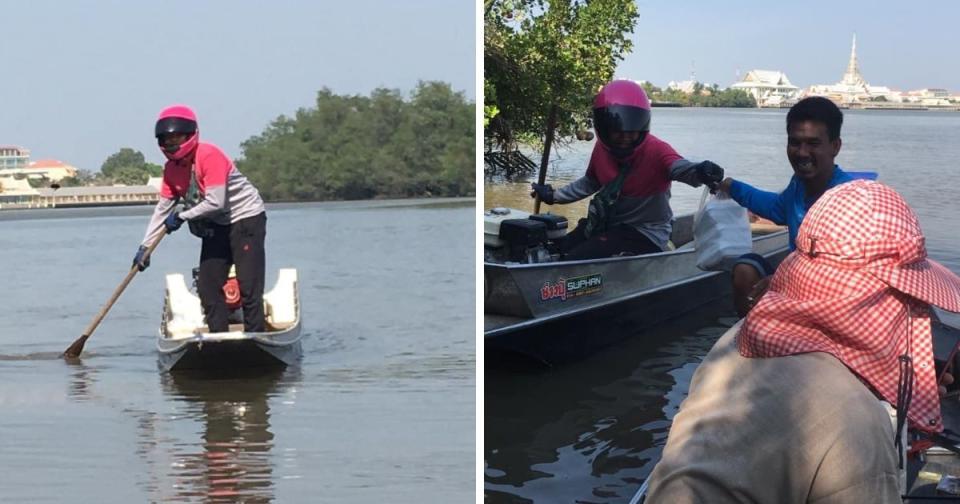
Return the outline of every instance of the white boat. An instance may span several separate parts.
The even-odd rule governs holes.
[[[302,354],[300,305],[297,270],[292,268],[280,269],[275,286],[264,294],[264,309],[267,331],[253,333],[243,332],[243,323],[231,323],[229,332],[210,333],[205,322],[199,297],[189,289],[183,275],[178,273],[166,275],[166,290],[163,314],[157,345],[161,367],[166,370],[197,369],[233,369],[257,367],[280,367],[297,364]]]

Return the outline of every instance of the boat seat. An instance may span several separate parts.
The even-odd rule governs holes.
[[[199,298],[189,290],[182,274],[167,274],[166,279],[166,287],[168,307],[171,316],[167,322],[167,330],[174,339],[184,338],[192,336],[198,329],[205,330],[206,326]]]
[[[172,335],[172,339],[186,338],[208,330],[205,322],[199,297],[189,290],[182,274],[167,274],[166,279],[166,290],[170,314],[167,324],[167,331]],[[297,322],[297,305],[299,301],[297,293],[297,270],[293,268],[280,269],[275,287],[263,295],[265,320],[269,330],[281,330],[294,326]],[[236,328],[231,325],[230,330],[242,331],[242,324]]]
[[[264,294],[265,316],[267,324],[277,329],[283,329],[293,326],[297,321],[297,303],[299,302],[297,294],[297,270],[293,268],[281,268],[279,272],[277,281],[273,289]]]

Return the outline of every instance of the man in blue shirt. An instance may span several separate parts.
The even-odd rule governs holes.
[[[785,190],[779,193],[764,191],[728,177],[719,186],[719,191],[728,195],[738,203],[760,217],[788,227],[790,250],[795,248],[794,242],[801,222],[807,211],[826,190],[855,178],[835,164],[834,160],[841,148],[840,132],[843,119],[840,109],[829,99],[822,97],[809,97],[800,101],[791,108],[786,117],[787,143],[787,156],[795,172]],[[766,290],[773,268],[764,258],[756,254],[747,254],[739,259],[733,270],[734,305],[739,315],[743,317]]]

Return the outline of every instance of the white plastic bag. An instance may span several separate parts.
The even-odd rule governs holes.
[[[697,257],[697,265],[700,269],[709,270],[721,269],[732,259],[752,251],[752,238],[746,209],[731,199],[712,196],[707,200],[709,193],[705,187],[700,209],[695,216],[694,225],[694,240]]]

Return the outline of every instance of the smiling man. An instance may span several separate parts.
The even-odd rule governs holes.
[[[764,191],[732,178],[726,178],[720,185],[719,191],[728,195],[739,204],[759,216],[778,224],[788,226],[790,250],[795,249],[795,242],[799,227],[807,211],[825,191],[835,186],[862,177],[844,172],[834,161],[842,146],[840,135],[843,118],[842,111],[830,100],[823,97],[809,97],[800,101],[791,108],[786,117],[787,143],[786,152],[794,173],[786,189],[779,193]],[[739,315],[744,316],[765,291],[774,269],[764,258],[756,254],[747,254],[739,259],[733,270],[734,305]]]

